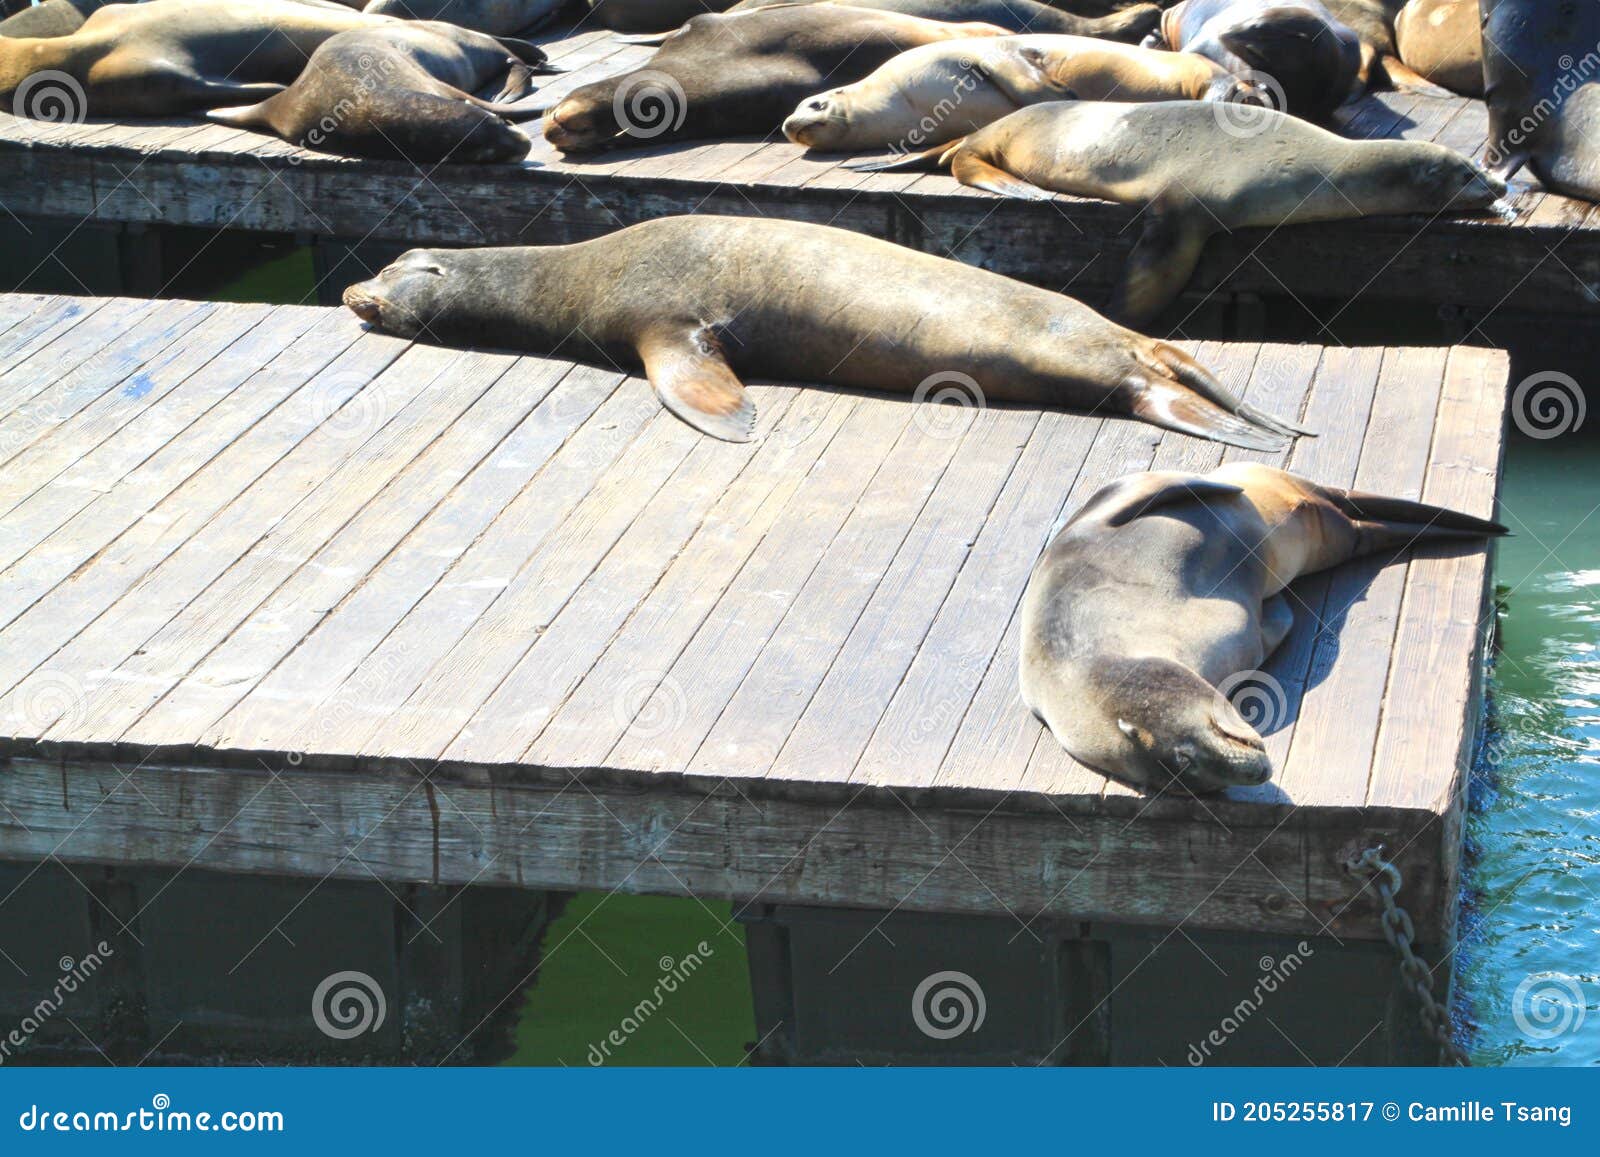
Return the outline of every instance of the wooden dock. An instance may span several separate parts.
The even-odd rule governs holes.
[[[344,241],[412,245],[548,244],[581,240],[663,214],[697,212],[784,216],[834,224],[976,264],[1096,302],[1110,290],[1138,233],[1134,209],[1061,196],[1044,203],[1015,202],[961,187],[946,174],[860,174],[841,167],[848,157],[810,155],[780,139],[649,146],[591,158],[565,158],[541,139],[520,166],[428,166],[338,158],[301,150],[269,136],[202,122],[48,125],[0,116],[0,204],[13,214],[108,222],[282,232]],[[1600,218],[1595,207],[1524,187],[1515,200],[1516,219],[1398,217],[1240,233],[1211,241],[1187,299],[1167,319],[1179,328],[1205,298],[1219,293],[1298,301],[1324,326],[1358,303],[1398,303],[1492,313],[1589,314],[1600,312]],[[1389,93],[1368,99],[1340,114],[1351,136],[1432,140],[1480,156],[1486,144],[1487,116],[1482,102]],[[597,30],[544,37],[553,61],[572,71],[547,88],[553,95],[642,62],[652,51]]]
[[[1351,853],[1380,842],[1402,867],[1420,942],[1447,942],[1454,919],[1463,780],[1480,717],[1478,678],[1490,624],[1485,550],[1455,548],[1393,565],[1359,564],[1296,585],[1297,628],[1268,669],[1287,701],[1268,743],[1278,772],[1269,786],[1205,800],[1140,797],[1071,762],[1017,699],[1016,610],[1029,569],[1057,518],[1115,476],[1152,467],[1201,470],[1251,455],[1129,421],[1024,410],[915,406],[904,398],[757,384],[761,439],[745,447],[708,440],[663,411],[642,379],[565,361],[426,347],[366,331],[343,309],[7,295],[0,313],[0,857],[434,883],[640,891],[782,903],[1379,939],[1374,907],[1341,865]],[[1316,479],[1491,513],[1497,489],[1506,398],[1505,355],[1480,350],[1356,349],[1209,343],[1188,347],[1254,404],[1322,431],[1290,450],[1286,465]]]

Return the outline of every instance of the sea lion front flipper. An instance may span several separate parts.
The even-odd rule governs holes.
[[[1051,199],[1052,193],[999,168],[979,157],[972,150],[964,149],[955,153],[951,165],[951,173],[961,184],[995,193],[1010,198],[1040,201]]]
[[[1076,92],[1049,72],[1045,54],[1036,47],[1023,47],[1011,56],[998,55],[992,59],[982,61],[977,67],[1005,97],[1020,108],[1038,102],[1041,89],[1054,95],[1053,100],[1077,100]]]
[[[1091,514],[1109,527],[1119,527],[1157,508],[1187,499],[1232,498],[1244,493],[1241,486],[1202,475],[1177,471],[1147,471],[1120,478],[1098,491],[1074,517],[1073,522]]]
[[[1122,280],[1114,292],[1108,312],[1113,319],[1135,328],[1147,323],[1178,297],[1191,278],[1212,230],[1202,215],[1153,202],[1147,207],[1144,228],[1130,255]]]
[[[692,426],[712,436],[730,442],[749,442],[753,436],[757,410],[740,380],[729,365],[716,338],[704,326],[659,330],[642,336],[637,347],[647,375],[664,406]]]

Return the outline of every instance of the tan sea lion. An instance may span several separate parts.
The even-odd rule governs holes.
[[[1397,49],[1405,64],[1427,80],[1461,95],[1482,97],[1484,88],[1482,26],[1478,0],[1412,0],[1399,13],[1395,26]]]
[[[1064,525],[1034,566],[1021,608],[1021,697],[1071,755],[1093,769],[1150,792],[1174,789],[1195,794],[1266,782],[1272,770],[1261,736],[1219,689],[1258,669],[1289,633],[1295,616],[1283,589],[1296,578],[1363,556],[1426,542],[1480,538],[1506,533],[1499,524],[1425,504],[1322,486],[1270,466],[1240,463],[1204,475],[1158,471],[1128,476],[1102,489]]]
[[[1085,37],[1046,34],[945,41],[908,50],[885,63],[863,80],[803,100],[782,126],[791,141],[816,149],[845,151],[884,148],[912,151],[968,134],[1026,105],[1062,99],[1129,101],[1246,99],[1248,87],[1217,64],[1196,54],[1161,51]]]
[[[527,42],[503,39],[440,22],[402,21],[379,28],[359,29],[333,36],[316,50],[293,85],[255,105],[209,110],[208,119],[235,126],[264,129],[300,146],[338,154],[429,162],[492,162],[525,158],[531,142],[508,122],[520,113],[514,101],[529,95],[528,75],[547,69],[543,52]],[[492,101],[472,94],[495,81],[504,82]],[[520,110],[523,117],[535,116],[537,110]]]
[[[1086,36],[1137,43],[1154,30],[1160,21],[1160,10],[1152,3],[1133,4],[1098,16],[1079,16],[1068,7],[1040,3],[1035,0],[741,0],[728,11],[745,11],[787,4],[849,5],[895,12],[949,22],[979,22],[994,25],[1013,33],[1053,33]]]
[[[1170,102],[1138,104],[1055,102],[1026,107],[960,140],[901,161],[855,166],[864,170],[946,165],[961,183],[1022,199],[1046,199],[1055,192],[1145,206],[1143,230],[1109,312],[1120,321],[1135,325],[1150,319],[1177,296],[1192,274],[1208,238],[1221,231],[1387,214],[1462,212],[1488,207],[1505,194],[1505,184],[1468,158],[1431,142],[1350,140],[1275,110],[1253,106]]]
[[[773,132],[801,99],[832,85],[858,80],[902,50],[947,39],[1000,34],[1000,29],[985,25],[952,24],[891,12],[848,7],[791,5],[745,12],[697,16],[663,41],[658,51],[639,68],[575,89],[548,112],[543,130],[548,141],[564,151],[589,151],[631,141],[720,138]]]
[[[78,30],[60,38],[0,38],[0,98],[9,108],[28,79],[50,73],[63,74],[82,89],[88,116],[165,116],[266,97],[294,80],[318,46],[338,33],[388,23],[391,19],[333,5],[281,0],[148,0],[135,4],[110,4],[92,13]]]
[[[1239,446],[1282,449],[1299,428],[1241,404],[1204,368],[1177,348],[1117,326],[1075,300],[969,266],[838,228],[776,219],[681,215],[651,220],[591,241],[557,247],[410,251],[369,281],[347,289],[343,300],[361,319],[386,332],[460,346],[508,348],[642,365],[665,407],[718,439],[746,441],[756,415],[738,374],[914,394],[930,381],[965,375],[984,399],[1135,416],[1159,426]]]

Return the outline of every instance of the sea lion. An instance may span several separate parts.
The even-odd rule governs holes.
[[[460,346],[508,348],[642,365],[664,406],[697,428],[725,441],[750,439],[756,414],[738,374],[914,394],[931,380],[964,374],[985,399],[1136,416],[1159,426],[1239,446],[1283,449],[1299,428],[1255,410],[1229,395],[1208,371],[1177,348],[1117,326],[1075,300],[957,262],[829,226],[765,218],[682,216],[653,219],[591,241],[556,247],[409,251],[373,279],[346,290],[343,300],[360,318],[384,332]]]
[[[371,14],[388,15],[403,19],[421,21],[443,21],[472,30],[495,35],[511,35],[533,31],[550,23],[566,0],[369,0],[361,10]]]
[[[803,100],[782,126],[786,136],[796,143],[823,150],[859,150],[893,147],[902,153],[966,135],[1028,104],[1065,99],[1128,101],[1245,99],[1246,84],[1212,61],[1196,54],[1161,51],[1091,38],[1046,34],[945,41],[902,52],[861,81]]]
[[[1011,197],[1046,200],[1053,191],[1144,206],[1143,229],[1109,313],[1132,326],[1149,320],[1176,297],[1191,276],[1207,240],[1218,231],[1389,214],[1458,212],[1489,207],[1506,192],[1503,183],[1467,157],[1432,142],[1350,140],[1275,110],[1247,105],[1221,107],[1193,102],[1122,104],[1103,102],[1051,102],[1024,108],[954,143],[891,163],[854,166],[868,171],[946,165],[961,183]]]
[[[988,25],[947,23],[896,13],[855,7],[788,6],[754,11],[696,16],[668,38],[641,67],[575,89],[549,111],[543,128],[547,140],[564,151],[594,150],[626,141],[720,138],[773,132],[801,99],[834,84],[857,81],[902,50],[947,39],[1000,34],[1000,29]]]
[[[290,87],[254,105],[208,111],[208,119],[235,126],[265,129],[297,145],[332,153],[423,162],[494,162],[525,158],[532,142],[508,120],[536,115],[537,110],[519,110],[513,102],[529,94],[528,75],[546,69],[544,53],[528,42],[503,40],[443,22],[405,21],[378,28],[360,29],[333,36],[318,48]],[[504,82],[493,101],[472,95],[498,79]],[[519,46],[519,56],[510,54],[507,44]]]
[[[82,88],[89,116],[165,116],[266,97],[294,80],[318,45],[341,32],[391,23],[391,19],[329,4],[282,0],[148,0],[134,4],[110,4],[92,13],[76,32],[56,38],[0,38],[0,100],[8,107],[31,76],[61,72]]]
[[[594,20],[603,27],[625,33],[654,33],[676,29],[691,17],[710,12],[720,12],[730,8],[733,0],[586,0]]]
[[[1461,95],[1482,97],[1484,86],[1481,16],[1478,0],[1411,0],[1398,14],[1395,24],[1395,37],[1398,54],[1407,67],[1428,81]]]
[[[1526,164],[1546,189],[1587,200],[1600,200],[1600,85],[1595,82],[1600,54],[1600,3],[1586,0],[1482,0],[1485,95],[1490,121],[1488,158],[1494,172],[1508,178]]]
[[[0,36],[42,38],[65,36],[81,27],[88,15],[104,5],[107,0],[45,0],[40,4],[24,8],[0,21]]]
[[[1270,466],[1241,462],[1204,475],[1155,471],[1122,478],[1096,493],[1061,529],[1034,566],[1022,603],[1020,676],[1022,699],[1071,755],[1091,768],[1141,789],[1199,794],[1268,781],[1272,769],[1260,734],[1231,706],[1220,686],[1260,666],[1288,634],[1295,617],[1283,590],[1294,579],[1367,555],[1425,542],[1482,538],[1506,533],[1498,524],[1426,504],[1322,486]]]
[[[843,5],[888,11],[950,22],[979,22],[993,25],[1013,33],[1054,33],[1095,37],[1137,44],[1159,25],[1160,9],[1153,3],[1141,3],[1097,17],[1087,17],[1032,0],[741,0],[728,11],[738,12],[791,4],[838,6]]]
[[[1184,0],[1163,12],[1160,31],[1147,42],[1148,46],[1200,53],[1235,74],[1259,74],[1262,84],[1282,91],[1280,110],[1318,121],[1361,91],[1362,45],[1355,32],[1337,20],[1319,0]]]

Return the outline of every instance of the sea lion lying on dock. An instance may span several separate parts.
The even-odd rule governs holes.
[[[1526,164],[1547,190],[1600,202],[1600,83],[1595,82],[1594,58],[1600,41],[1600,3],[1565,0],[1483,0],[1483,41],[1486,102],[1490,121],[1488,158],[1493,171],[1507,179]]]
[[[388,25],[392,19],[333,5],[286,0],[148,0],[135,4],[110,4],[92,13],[78,30],[60,38],[0,38],[0,99],[9,109],[19,88],[31,77],[47,72],[63,73],[82,88],[89,116],[165,116],[263,98],[293,81],[314,51],[326,40],[344,31]]]
[[[1128,101],[1248,99],[1247,85],[1207,58],[1082,37],[1046,34],[946,41],[902,52],[861,81],[803,100],[782,126],[786,136],[796,143],[821,150],[917,149],[966,135],[1026,105],[1064,99]]]
[[[1353,30],[1337,20],[1319,0],[1184,0],[1163,12],[1160,30],[1146,45],[1205,55],[1235,75],[1258,75],[1262,84],[1282,91],[1281,111],[1319,121],[1361,91],[1362,43]]]
[[[1053,102],[1026,107],[960,140],[900,161],[853,166],[865,170],[908,169],[938,163],[964,184],[1015,198],[1043,200],[1055,192],[1145,206],[1143,229],[1109,313],[1126,324],[1141,324],[1171,302],[1189,280],[1209,237],[1221,231],[1387,214],[1461,212],[1488,207],[1505,194],[1505,184],[1468,158],[1431,142],[1349,140],[1273,109],[1180,102],[1121,104],[1103,102]]]
[[[756,414],[738,374],[913,394],[934,375],[967,374],[985,399],[1134,416],[1159,426],[1239,446],[1282,449],[1299,429],[1240,403],[1207,370],[1177,348],[1115,325],[1078,301],[970,266],[828,226],[761,218],[682,216],[651,220],[588,242],[552,247],[409,251],[375,278],[347,289],[343,303],[383,332],[463,346],[508,348],[642,365],[664,406],[695,427],[724,441],[751,439]]]
[[[1295,579],[1364,556],[1426,542],[1475,539],[1506,533],[1499,524],[1426,504],[1322,486],[1270,466],[1240,463],[1204,475],[1158,471],[1128,476],[1100,490],[1062,527],[1034,567],[1022,604],[1020,681],[1023,700],[1075,759],[1109,776],[1148,791],[1200,794],[1268,781],[1272,770],[1261,736],[1218,689],[1231,678],[1258,669],[1289,633],[1295,616],[1283,589]]]
[[[361,8],[365,12],[416,21],[443,21],[471,30],[494,35],[511,35],[530,32],[548,24],[565,4],[565,0],[370,0]]]
[[[600,26],[624,33],[656,33],[676,29],[692,17],[707,13],[724,11],[731,6],[732,0],[586,0],[593,18]]]
[[[316,50],[297,79],[286,89],[254,105],[208,111],[208,119],[240,127],[264,129],[302,147],[346,155],[425,161],[496,162],[526,157],[531,141],[508,122],[518,116],[532,117],[538,112],[509,103],[529,95],[528,75],[546,69],[544,53],[528,42],[504,40],[442,22],[404,21],[377,28],[351,30],[328,39]],[[505,83],[493,102],[472,94],[502,77]]]
[[[1482,97],[1484,86],[1483,47],[1479,0],[1411,0],[1398,14],[1395,24],[1395,36],[1398,53],[1405,65],[1427,81],[1461,95]]]
[[[1068,10],[1032,0],[741,0],[728,11],[738,12],[791,4],[856,6],[951,22],[979,22],[994,25],[1012,33],[1052,33],[1095,37],[1136,44],[1152,32],[1160,21],[1160,11],[1154,3],[1139,3],[1099,16],[1080,16]]]
[[[547,140],[563,151],[591,151],[630,140],[659,141],[729,137],[773,132],[800,100],[830,85],[856,81],[904,49],[948,39],[1001,34],[1001,29],[982,24],[953,24],[890,12],[848,7],[792,5],[755,11],[697,16],[661,43],[660,49],[639,68],[575,89],[547,113],[544,130]]]

